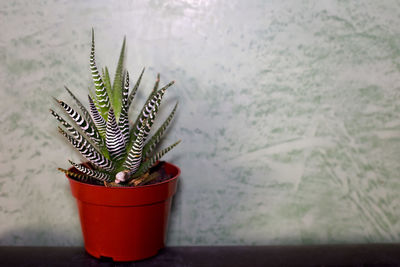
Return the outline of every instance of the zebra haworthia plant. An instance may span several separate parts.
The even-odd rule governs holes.
[[[90,68],[95,88],[94,93],[89,91],[88,99],[89,103],[89,111],[66,86],[67,91],[76,103],[80,111],[74,110],[71,106],[60,100],[55,99],[68,116],[75,126],[73,126],[53,110],[49,109],[51,113],[60,123],[64,128],[58,127],[59,131],[68,141],[74,147],[91,163],[92,167],[70,162],[80,173],[74,172],[59,168],[59,170],[79,180],[94,181],[93,179],[113,185],[137,185],[150,181],[148,171],[161,157],[177,145],[179,141],[155,153],[154,151],[175,113],[177,104],[163,123],[150,139],[148,137],[155,118],[159,110],[160,103],[166,91],[175,81],[170,82],[159,90],[160,75],[158,75],[153,89],[133,125],[130,125],[128,117],[129,110],[142,78],[145,69],[143,69],[131,91],[129,92],[130,85],[129,74],[124,68],[125,39],[124,39],[112,86],[107,66],[100,76],[95,60],[95,52],[94,33],[92,29],[92,41],[90,59]]]

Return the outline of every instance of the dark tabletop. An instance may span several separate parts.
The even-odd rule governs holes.
[[[307,246],[254,246],[178,247],[169,247],[161,250],[157,256],[142,261],[134,262],[115,263],[106,259],[102,260],[95,259],[89,255],[80,247],[0,247],[0,266],[33,266],[37,267],[44,266],[154,266],[235,266],[251,267],[256,266],[353,266],[378,267],[400,266],[400,244],[370,244],[368,245],[329,245]]]

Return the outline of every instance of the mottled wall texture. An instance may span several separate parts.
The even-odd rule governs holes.
[[[54,106],[51,96],[72,102],[62,86],[67,85],[85,102],[87,89],[91,84],[89,68],[90,34],[91,26],[96,30],[97,64],[115,69],[123,36],[127,37],[127,68],[135,80],[143,66],[147,67],[143,84],[135,103],[140,107],[151,89],[157,73],[161,72],[161,84],[175,79],[177,84],[168,91],[159,123],[179,99],[178,114],[163,145],[179,139],[184,141],[165,158],[181,167],[182,173],[178,192],[174,200],[168,239],[168,245],[235,245],[400,242],[400,27],[400,1],[287,1],[261,0],[249,1],[185,0],[119,1],[13,0],[0,2],[0,120],[1,128],[0,151],[0,245],[79,245],[83,244],[77,210],[65,177],[55,169],[69,166],[67,159],[80,160],[79,156],[58,134],[55,121],[47,110]]]

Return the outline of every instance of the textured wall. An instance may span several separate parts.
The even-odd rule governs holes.
[[[181,166],[182,172],[179,190],[174,203],[168,240],[170,245],[259,244],[295,244],[351,242],[400,242],[400,236],[400,103],[400,5],[398,1],[216,1],[210,0],[128,1],[85,1],[16,0],[0,2],[0,92],[1,106],[0,119],[2,136],[0,140],[0,245],[80,245],[82,241],[77,211],[66,180],[56,167],[68,167],[67,159],[80,159],[56,132],[56,123],[47,110],[53,106],[50,95],[70,101],[62,85],[67,85],[83,99],[90,84],[88,62],[91,26],[96,30],[98,64],[114,70],[123,36],[127,35],[128,70],[135,78],[143,66],[147,67],[145,81],[136,103],[142,104],[158,72],[162,73],[162,84],[174,79],[178,82],[168,93],[164,108],[168,113],[177,98],[180,102],[179,114],[164,145],[180,138],[184,141],[165,158]]]

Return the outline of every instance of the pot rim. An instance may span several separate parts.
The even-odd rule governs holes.
[[[82,186],[84,186],[96,188],[105,188],[113,190],[124,190],[126,189],[131,190],[143,188],[147,188],[161,185],[167,183],[168,183],[176,179],[180,176],[181,172],[180,168],[173,164],[169,162],[165,161],[165,163],[177,170],[177,173],[173,177],[161,182],[155,183],[156,184],[144,185],[126,187],[122,186],[123,187],[106,187],[103,185],[95,185],[87,183],[81,182],[70,177],[66,174],[65,175],[68,179],[71,182],[79,184]],[[72,167],[67,170],[75,169]]]

